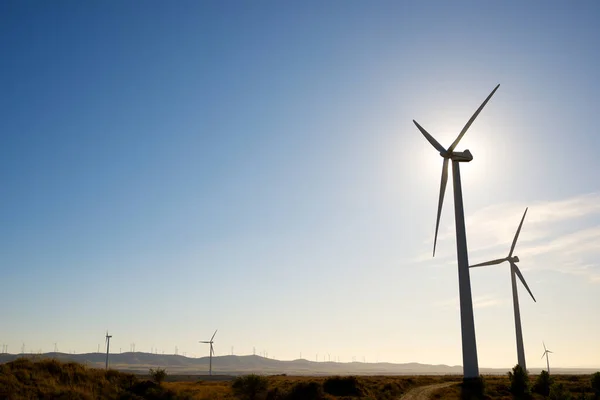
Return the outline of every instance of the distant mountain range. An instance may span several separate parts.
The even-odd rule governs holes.
[[[397,364],[393,363],[369,363],[353,362],[349,363],[333,362],[316,362],[303,359],[288,361],[276,360],[254,355],[240,356],[231,355],[214,357],[212,362],[213,374],[220,375],[240,375],[253,373],[267,375],[283,374],[292,375],[446,375],[462,374],[462,366],[435,365],[412,363]],[[208,375],[209,357],[191,358],[179,355],[163,355],[139,352],[127,352],[109,355],[110,367],[117,370],[144,374],[148,373],[149,368],[165,368],[170,375]],[[53,358],[63,361],[73,361],[97,368],[105,368],[105,354],[101,353],[73,354],[51,352],[42,354],[0,354],[0,363],[9,362],[20,357],[37,358]],[[589,368],[553,368],[552,372],[558,374],[590,374],[598,370]],[[510,368],[480,368],[481,374],[506,374]],[[531,374],[538,374],[541,369],[530,369]]]

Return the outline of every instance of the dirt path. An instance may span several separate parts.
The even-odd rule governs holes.
[[[439,389],[457,384],[457,382],[446,382],[442,383],[429,385],[417,387],[411,390],[402,396],[399,400],[428,400],[432,393]]]

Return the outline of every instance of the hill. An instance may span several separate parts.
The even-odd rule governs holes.
[[[175,398],[175,392],[150,381],[139,379],[136,375],[112,370],[93,369],[74,362],[65,363],[52,359],[31,360],[25,357],[0,365],[0,399],[7,399],[144,399],[164,399]]]
[[[282,374],[295,375],[439,375],[462,374],[462,366],[434,365],[415,363],[369,363],[353,362],[349,363],[329,362],[315,362],[303,359],[284,361],[266,358],[254,355],[242,356],[225,356],[213,357],[213,373],[221,375],[239,375],[253,373],[268,375]],[[139,352],[127,352],[118,354],[110,354],[110,367],[119,371],[146,374],[149,368],[167,368],[170,374],[191,375],[206,375],[208,371],[209,357],[193,358],[177,355],[164,355]],[[49,358],[64,361],[72,361],[96,368],[104,368],[105,362],[105,354],[101,353],[73,354],[59,353],[47,353],[43,354],[0,354],[0,363],[5,363],[24,356],[31,358]],[[596,369],[575,368],[553,368],[553,372],[559,374],[592,374]],[[506,374],[510,368],[502,369],[481,368],[481,374]],[[540,373],[539,369],[531,369],[532,374]]]

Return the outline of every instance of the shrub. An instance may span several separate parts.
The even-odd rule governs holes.
[[[358,379],[354,376],[344,377],[337,376],[326,379],[323,385],[323,390],[327,393],[336,396],[354,396],[361,397],[363,394],[361,389],[359,385]]]
[[[552,383],[552,379],[547,371],[542,370],[540,374],[537,378],[533,388],[533,392],[546,396],[548,396],[550,392],[550,388]]]
[[[287,400],[320,400],[324,398],[322,387],[316,382],[299,382],[293,386],[284,398]]]
[[[592,374],[591,382],[591,386],[593,390],[596,399],[600,398],[600,372],[595,372],[597,373]]]
[[[149,370],[149,374],[153,381],[157,383],[159,386],[164,381],[167,375],[166,370],[163,368],[158,368],[154,369],[150,368]]]
[[[563,384],[562,383],[556,384],[556,383],[551,386],[549,394],[549,399],[552,400],[571,400],[571,394],[566,391]]]
[[[523,397],[529,393],[529,379],[527,371],[517,364],[512,370],[512,372],[508,372],[510,383],[510,390],[512,394],[516,397]]]
[[[235,378],[232,384],[232,389],[235,395],[241,399],[246,400],[253,400],[262,398],[266,394],[268,386],[268,381],[265,377],[253,374]]]

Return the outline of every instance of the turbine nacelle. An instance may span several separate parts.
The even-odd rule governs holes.
[[[440,156],[446,159],[449,159],[453,161],[462,162],[469,162],[473,160],[473,157],[470,151],[468,149],[462,152],[457,152],[453,151],[451,152],[447,151],[443,153],[441,152],[440,151]]]

